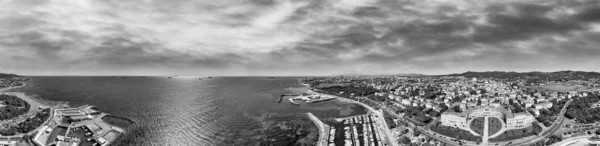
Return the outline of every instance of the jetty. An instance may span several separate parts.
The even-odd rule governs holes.
[[[316,124],[319,132],[319,137],[316,146],[326,146],[328,145],[328,141],[327,140],[329,137],[329,132],[331,128],[329,125],[327,125],[321,121],[315,116],[311,113],[306,113],[313,123]]]

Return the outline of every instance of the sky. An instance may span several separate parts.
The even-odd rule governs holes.
[[[178,75],[201,76],[293,76],[316,75],[419,73],[426,74],[444,74],[471,71],[550,71],[567,70],[600,71],[600,1],[594,0],[384,0],[0,0],[0,72],[15,73],[25,75]]]

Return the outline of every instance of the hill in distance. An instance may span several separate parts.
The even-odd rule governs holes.
[[[471,71],[458,74],[450,74],[447,76],[455,76],[476,77],[480,77],[484,78],[491,77],[499,78],[516,77],[523,77],[527,76],[531,77],[560,78],[596,78],[600,77],[600,73],[596,72],[575,71],[565,70],[567,71],[545,72],[534,71],[530,72],[509,72],[499,71],[477,72],[473,72]]]
[[[427,76],[423,74],[411,73],[403,73],[401,74],[342,74],[342,76],[377,76],[375,77],[379,76],[381,77],[390,76]],[[338,76],[340,76],[339,74]]]
[[[1,73],[0,72],[0,77],[23,77],[15,74]]]

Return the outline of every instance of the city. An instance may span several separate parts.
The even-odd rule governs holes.
[[[600,103],[600,73],[591,72],[561,71],[547,73],[535,72],[525,73],[503,72],[468,72],[461,74],[457,74],[434,76],[395,76],[381,77],[359,76],[317,77],[303,79],[303,83],[308,84],[316,91],[358,101],[374,108],[384,116],[383,120],[388,124],[391,131],[391,135],[380,134],[390,137],[396,145],[488,145],[492,146],[503,145],[552,145],[561,141],[584,136],[589,139],[600,132],[600,115],[598,107]],[[352,138],[356,135],[373,135],[367,130],[358,130],[361,126],[348,126],[344,128],[336,128],[337,132],[350,134],[347,139]],[[360,118],[349,118],[344,124],[354,125],[355,121],[359,125],[364,121]],[[353,141],[358,139],[351,139],[345,143],[358,143]],[[599,144],[592,141],[585,144]],[[376,145],[392,145],[386,143]]]

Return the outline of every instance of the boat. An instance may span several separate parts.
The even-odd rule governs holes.
[[[210,78],[214,78],[212,77],[207,77]]]
[[[170,76],[169,76],[168,78],[174,78]]]
[[[200,80],[202,80],[202,78],[197,79]]]

